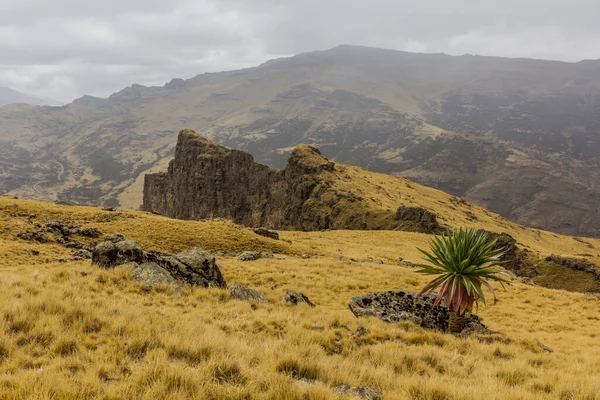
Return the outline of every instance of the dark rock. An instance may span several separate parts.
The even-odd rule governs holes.
[[[213,287],[219,287],[223,288],[228,287],[215,260],[214,256],[200,248],[191,248],[174,255],[165,254],[153,252],[146,252],[145,257],[147,261],[155,262],[170,273],[176,280],[181,281],[194,286]]]
[[[38,230],[34,231],[24,231],[17,233],[17,237],[23,240],[34,242],[45,243],[51,242],[49,237],[44,230]]]
[[[239,261],[253,261],[257,260],[261,258],[261,254],[259,252],[249,251],[241,254],[238,258]]]
[[[416,299],[417,292],[403,291],[391,291],[385,292],[373,293],[365,296],[353,297],[349,303],[349,307],[355,316],[360,317],[376,317],[386,322],[411,321],[420,326],[427,329],[442,331],[446,331],[448,327],[449,311],[446,307],[439,306],[434,306],[435,296],[432,295],[422,296]],[[486,331],[487,329],[479,320],[476,315],[472,314],[468,316],[465,329],[471,328]]]
[[[592,263],[586,259],[567,258],[554,255],[546,257],[545,261],[555,263],[573,270],[589,273],[595,276],[595,278],[600,280],[600,272],[599,267]]]
[[[238,284],[234,284],[229,288],[232,298],[239,300],[243,300],[252,301],[259,303],[271,303],[264,295],[259,292],[244,285]]]
[[[383,400],[383,394],[379,390],[369,387],[364,386],[358,387],[352,387],[349,385],[342,385],[334,388],[334,392],[341,395],[351,396],[358,400]]]
[[[98,229],[94,227],[89,227],[85,228],[80,228],[78,233],[83,236],[93,238],[99,238],[102,234],[102,232]]]
[[[279,235],[277,231],[272,230],[260,227],[261,228],[254,228],[253,231],[258,235],[270,238],[275,240],[279,240]]]
[[[307,296],[306,297],[303,293],[292,291],[287,291],[285,295],[281,298],[281,301],[292,305],[297,305],[301,303],[305,303],[309,305],[311,307],[315,307],[315,304],[312,303]]]
[[[73,259],[76,260],[87,260],[92,259],[92,254],[90,251],[83,249],[78,249],[80,250],[76,250],[73,254]]]
[[[119,233],[114,233],[106,236],[104,240],[107,241],[115,243],[119,243],[118,242],[127,240],[127,238],[123,235]]]
[[[27,249],[27,253],[32,256],[37,256],[41,253],[37,250],[33,249]]]
[[[133,278],[149,287],[153,287],[159,284],[172,284],[176,286],[178,285],[177,280],[166,270],[153,262],[146,262],[148,263],[136,264],[131,265],[134,267],[132,272]]]
[[[87,247],[87,245],[81,242],[77,241],[70,241],[63,245],[65,245],[65,247],[73,249],[82,249],[86,247]]]
[[[131,261],[136,262],[144,262],[145,258],[143,248],[137,242],[130,240],[126,240],[115,243],[108,241],[102,242],[95,247],[92,257],[92,263],[99,265],[105,268],[114,267],[124,264]]]
[[[412,231],[425,233],[438,234],[444,231],[443,227],[438,223],[436,214],[422,207],[411,207],[401,206],[396,210],[395,219],[400,222],[399,228],[402,230]]]

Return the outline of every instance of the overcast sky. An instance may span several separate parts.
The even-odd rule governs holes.
[[[259,64],[271,58],[333,47],[339,44],[356,44],[419,52],[443,52],[455,55],[472,54],[538,58],[572,61],[600,58],[600,30],[598,0],[419,0],[83,0],[0,0],[0,85],[68,102],[84,94],[106,96],[130,84],[161,85],[175,77],[189,78],[203,72],[242,68]]]

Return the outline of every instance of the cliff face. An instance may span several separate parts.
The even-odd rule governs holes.
[[[310,231],[328,229],[395,229],[424,232],[438,232],[442,228],[437,223],[435,214],[429,213],[430,218],[424,223],[421,215],[427,211],[417,207],[422,213],[404,213],[401,218],[391,209],[374,208],[366,196],[354,194],[352,190],[335,187],[341,176],[348,176],[343,165],[336,165],[322,156],[318,149],[307,145],[299,145],[292,151],[285,170],[277,170],[255,162],[252,156],[244,151],[225,148],[201,137],[191,130],[184,130],[179,134],[175,155],[166,173],[145,175],[143,209],[173,218],[195,220],[215,218],[225,218],[247,226]]]
[[[255,162],[250,154],[243,151],[227,149],[201,137],[191,130],[180,131],[176,148],[175,157],[170,163],[167,173],[150,174],[145,177],[143,206],[145,210],[153,211],[173,218],[188,219],[226,218],[247,226],[280,226],[284,206],[283,202],[286,190],[283,172]]]

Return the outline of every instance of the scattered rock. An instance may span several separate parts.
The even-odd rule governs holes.
[[[27,249],[27,253],[32,256],[37,256],[41,253],[37,250],[33,249]]]
[[[303,259],[309,259],[314,258],[310,255],[306,254],[302,254],[301,257]]]
[[[239,300],[243,300],[252,301],[259,303],[271,303],[264,295],[259,292],[244,285],[238,284],[234,284],[230,286],[230,291],[232,298]]]
[[[64,258],[59,258],[57,261],[57,262],[62,263],[67,263],[68,261],[68,259]]]
[[[248,251],[243,253],[238,257],[238,261],[253,261],[257,260],[261,258],[261,254],[258,252],[252,251]]]
[[[300,303],[305,303],[309,305],[311,307],[315,307],[315,304],[312,303],[307,296],[306,297],[303,293],[292,291],[287,291],[285,295],[281,298],[281,301],[295,306],[296,305]]]
[[[448,327],[449,311],[447,308],[440,306],[434,306],[435,296],[431,295],[422,296],[416,299],[417,292],[403,291],[391,291],[385,292],[374,293],[364,296],[354,297],[350,300],[349,305],[350,310],[358,317],[376,317],[386,322],[411,321],[420,326],[427,329],[442,331],[446,331]],[[465,329],[472,329],[479,332],[489,332],[476,315],[472,314],[467,317]]]
[[[543,350],[541,351],[548,353],[552,353],[554,352],[553,349],[552,349],[545,345],[541,343],[538,343],[539,348]]]
[[[24,240],[32,242],[46,243],[50,242],[50,238],[44,230],[39,229],[35,231],[24,231],[17,233],[17,237]]]
[[[127,240],[127,238],[123,235],[119,233],[114,233],[106,236],[104,240],[107,241],[115,243],[119,243],[118,242]]]
[[[258,235],[273,239],[275,240],[279,240],[279,235],[277,231],[268,229],[261,227],[259,228],[254,228],[253,231]]]
[[[367,263],[380,264],[380,265],[385,263],[382,260],[378,259],[374,259],[370,258],[366,259],[361,259],[348,257],[341,255],[336,255],[335,258],[341,261],[348,261],[360,263]]]
[[[349,385],[342,385],[335,388],[334,392],[341,395],[349,395],[357,399],[362,400],[383,400],[383,394],[379,390],[369,387],[364,386],[358,387],[352,387]]]
[[[137,264],[132,271],[133,278],[149,287],[153,287],[159,284],[172,284],[176,285],[178,283],[168,271],[153,262],[146,262],[148,263]]]
[[[404,266],[414,267],[415,265],[412,261],[408,260],[402,260],[401,259],[400,264]]]
[[[76,250],[73,254],[73,259],[76,260],[87,260],[92,259],[92,252],[89,251],[85,249],[78,249],[80,250]]]
[[[92,227],[88,227],[86,228],[80,228],[78,232],[81,235],[85,237],[95,238],[99,238],[102,234],[102,233],[99,229]]]

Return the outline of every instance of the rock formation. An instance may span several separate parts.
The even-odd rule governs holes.
[[[446,331],[448,327],[449,316],[449,312],[448,308],[440,306],[434,306],[435,296],[431,295],[426,295],[416,298],[416,292],[404,291],[391,291],[375,293],[360,297],[353,297],[349,303],[349,307],[355,316],[360,317],[376,317],[386,322],[411,321],[420,326],[427,329],[442,331]],[[480,331],[487,331],[487,328],[482,324],[476,315],[472,314],[467,319],[465,329]]]
[[[171,281],[170,277],[176,282],[189,284],[193,286],[214,287],[226,288],[227,285],[213,256],[202,249],[196,248],[190,248],[176,254],[169,254],[152,251],[144,250],[140,244],[135,241],[126,239],[123,235],[113,234],[106,237],[104,241],[97,245],[92,254],[92,263],[104,268],[110,268],[130,263],[134,268],[134,275],[151,286],[156,283]]]
[[[182,130],[179,135],[174,159],[171,161],[167,172],[145,175],[143,209],[173,218],[197,220],[215,218],[225,218],[250,227],[267,227],[272,229],[313,230],[336,229],[396,229],[432,233],[439,233],[443,229],[437,222],[435,214],[420,208],[402,209],[397,213],[387,210],[370,209],[367,200],[334,188],[336,165],[322,156],[318,149],[307,145],[299,145],[292,151],[285,169],[279,170],[257,163],[248,152],[225,148],[201,137],[191,130]],[[264,229],[260,234],[270,231]]]

